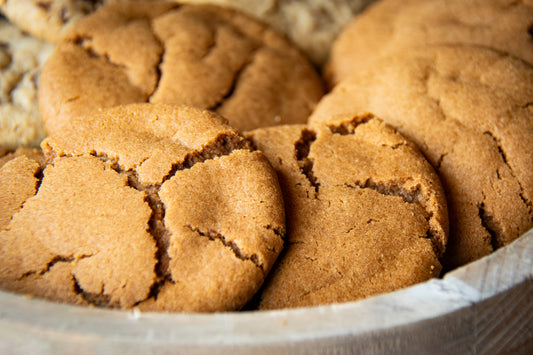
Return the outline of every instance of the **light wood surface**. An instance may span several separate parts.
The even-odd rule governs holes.
[[[533,354],[533,229],[512,244],[482,259],[434,280],[395,292],[352,303],[282,311],[207,314],[160,314],[103,310],[56,304],[0,292],[0,354],[59,354],[66,353],[86,354],[99,353],[122,354],[173,353],[212,354],[295,354],[314,353],[337,354],[407,354],[420,353],[443,354]]]

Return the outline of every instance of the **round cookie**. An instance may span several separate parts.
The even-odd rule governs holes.
[[[520,60],[492,50],[468,46],[436,46],[384,58],[342,82],[321,101],[310,118],[310,122],[325,122],[363,112],[371,112],[381,117],[417,144],[438,172],[447,194],[450,219],[450,236],[444,263],[447,268],[452,268],[477,259],[514,240],[533,226],[533,175],[531,169],[533,165],[533,106],[533,67]]]
[[[12,159],[0,169],[0,176],[9,162],[20,162],[20,168],[37,192],[26,200],[13,216],[8,225],[0,229],[0,283],[2,288],[59,301],[120,308],[138,307],[143,310],[200,312],[236,310],[243,306],[259,288],[282,248],[285,222],[282,197],[275,172],[262,154],[248,149],[249,143],[216,114],[194,108],[144,103],[114,107],[90,118],[79,117],[63,124],[61,136],[49,136],[42,144],[44,154],[50,161],[39,175],[37,165],[26,158]],[[12,175],[8,174],[13,185],[21,178],[20,174]]]
[[[330,85],[334,85],[354,71],[365,67],[379,57],[389,55],[396,52],[400,53],[414,47],[441,44],[468,44],[484,46],[513,55],[533,64],[533,1],[495,0],[383,0],[376,3],[352,21],[338,37],[332,47],[330,59],[325,69],[325,75]]]
[[[241,130],[286,123],[305,122],[312,109],[321,96],[323,89],[321,81],[311,64],[286,40],[268,27],[237,11],[209,5],[181,5],[165,2],[137,2],[108,5],[78,22],[57,46],[44,67],[39,92],[40,108],[47,130],[54,133],[58,123],[76,116],[83,116],[100,109],[121,104],[144,102],[188,105],[215,111],[227,118],[232,126]]]
[[[273,309],[308,306],[350,301],[394,290],[438,276],[441,270],[439,259],[445,249],[448,225],[445,196],[438,177],[431,166],[414,145],[381,121],[371,115],[363,115],[329,125],[293,125],[264,128],[252,131],[248,135],[258,149],[264,152],[278,174],[284,197],[287,216],[287,238],[285,248],[258,297],[259,309]]]
[[[37,89],[39,81],[41,66],[53,49],[51,45],[23,33],[18,29],[4,20],[0,20],[0,150],[6,149],[13,150],[20,146],[37,147],[46,135],[37,103]]]

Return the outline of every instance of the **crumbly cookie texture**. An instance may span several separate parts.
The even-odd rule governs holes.
[[[5,289],[63,302],[127,309],[137,307],[143,310],[200,312],[239,310],[259,288],[283,246],[285,219],[282,196],[275,172],[262,153],[250,151],[248,142],[216,114],[187,107],[147,104],[134,104],[110,109],[92,117],[90,121],[80,117],[63,126],[61,136],[47,138],[41,146],[50,163],[42,168],[33,160],[25,156],[12,157],[0,169],[0,196],[7,195],[13,202],[2,204],[0,216],[12,214],[12,218],[0,228],[0,285]],[[4,189],[21,191],[19,196],[3,194]],[[20,183],[26,186],[26,192],[19,188]]]
[[[14,24],[23,31],[30,34],[35,37],[51,43],[56,43],[75,21],[94,11],[106,1],[104,0],[0,0],[0,12]]]
[[[143,102],[189,105],[218,112],[229,120],[231,125],[240,130],[286,123],[304,122],[323,93],[322,82],[312,65],[294,46],[272,29],[240,12],[211,5],[182,5],[165,2],[137,2],[133,3],[119,3],[102,7],[95,13],[79,21],[58,45],[43,69],[39,95],[40,109],[47,129],[52,133],[59,122],[120,104]]]
[[[338,37],[332,47],[330,60],[325,69],[325,73],[329,84],[333,86],[352,72],[371,63],[378,57],[406,51],[410,48],[428,45],[443,44],[468,44],[489,47],[501,52],[513,55],[533,64],[533,1],[494,0],[384,0],[375,3],[352,21]]]
[[[42,41],[24,34],[18,29],[4,20],[0,20],[0,150],[7,149],[13,150],[20,146],[37,147],[46,135],[37,102],[37,93],[41,66],[52,51],[53,47]]]
[[[415,50],[382,59],[339,84],[331,93],[322,100],[310,118],[311,122],[326,122],[334,118],[370,111],[382,118],[416,143],[439,173],[447,194],[450,217],[450,237],[444,262],[449,269],[477,259],[514,240],[533,226],[533,174],[531,168],[533,164],[533,105],[533,67],[520,60],[502,53],[478,47],[464,46],[438,46]]]
[[[362,115],[345,121],[341,120],[327,125],[306,126],[296,125],[265,128],[252,131],[247,135],[267,157],[277,171],[284,195],[287,217],[287,243],[278,263],[270,274],[259,298],[259,309],[272,309],[307,306],[350,301],[397,289],[438,276],[441,269],[439,258],[445,250],[448,225],[445,195],[438,177],[432,167],[413,144],[372,115]]]

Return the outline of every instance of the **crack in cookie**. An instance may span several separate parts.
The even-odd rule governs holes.
[[[199,229],[189,225],[185,226],[195,233],[212,241],[219,241],[226,247],[230,249],[237,258],[243,261],[250,261],[265,274],[265,270],[264,265],[259,262],[257,254],[248,255],[244,255],[238,245],[235,241],[228,241],[227,238],[218,232],[213,230],[203,231]]]
[[[302,131],[300,139],[296,142],[294,146],[295,154],[296,159],[301,172],[307,179],[309,183],[314,190],[314,198],[318,198],[319,194],[319,190],[320,184],[316,178],[313,173],[313,159],[309,158],[309,154],[311,149],[311,146],[316,139],[316,133],[311,130],[305,129]]]

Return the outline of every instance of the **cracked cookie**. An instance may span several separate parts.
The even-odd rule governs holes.
[[[118,308],[138,307],[143,310],[200,312],[234,310],[241,308],[259,288],[282,248],[285,225],[283,202],[276,174],[262,153],[250,150],[248,141],[216,114],[194,108],[143,103],[114,107],[88,119],[80,117],[62,123],[62,135],[48,137],[41,145],[49,163],[40,169],[39,163],[25,156],[13,157],[0,168],[0,196],[7,187],[21,192],[10,204],[11,219],[0,228],[0,285],[4,289],[63,302]],[[19,188],[20,183],[26,186],[26,192]],[[3,215],[8,204],[1,205]]]
[[[37,90],[41,66],[53,49],[51,45],[25,34],[4,20],[0,20],[0,150],[6,149],[13,150],[20,146],[37,147],[46,135],[37,102]]]
[[[363,115],[326,125],[290,125],[257,129],[247,134],[257,148],[263,152],[277,171],[284,196],[287,219],[287,238],[285,247],[258,297],[259,309],[271,309],[299,307],[350,301],[398,289],[439,276],[441,269],[439,258],[445,250],[448,225],[445,196],[438,177],[432,167],[414,145],[380,120],[370,115]]]
[[[533,64],[533,1],[496,0],[383,0],[377,2],[353,20],[338,37],[332,46],[330,59],[325,69],[325,75],[331,87],[347,76],[352,72],[371,63],[378,57],[402,52],[414,47],[441,44],[469,44],[489,47],[499,51],[513,55]]]
[[[321,80],[311,64],[294,46],[272,29],[237,11],[210,5],[183,5],[165,2],[117,3],[102,7],[91,15],[77,22],[57,46],[44,67],[39,92],[39,105],[47,130],[54,133],[58,122],[120,104],[144,102],[188,105],[215,111],[228,119],[231,125],[240,130],[287,123],[305,122],[312,109],[323,93]]]
[[[435,46],[381,59],[342,82],[321,101],[310,118],[310,122],[325,122],[363,112],[373,112],[417,144],[438,172],[447,194],[450,219],[450,236],[446,254],[443,259],[445,267],[453,268],[475,260],[509,243],[533,227],[533,174],[531,169],[533,162],[533,67],[518,59],[489,49],[470,46]]]
[[[277,0],[259,0],[254,1],[240,0],[186,0],[173,2],[190,3],[209,3],[236,8],[262,20],[286,35],[307,54],[314,64],[320,67],[325,61],[328,55],[331,44],[336,36],[347,23],[369,3],[374,0],[313,0],[309,1]],[[20,28],[36,37],[44,39],[52,43],[58,42],[63,34],[78,20],[93,12],[102,5],[120,2],[133,2],[142,0],[0,0],[0,10]]]
[[[304,1],[284,0],[261,0],[257,1],[239,0],[183,0],[187,3],[215,3],[240,9],[259,18],[285,34],[306,53],[315,65],[321,67],[328,57],[331,44],[342,29],[349,23],[351,19],[373,0],[308,0]]]

